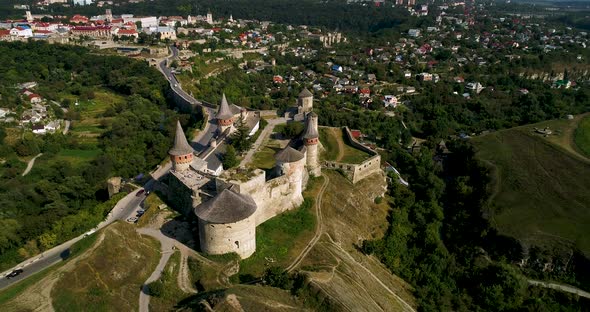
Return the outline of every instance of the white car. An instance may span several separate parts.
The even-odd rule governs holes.
[[[129,217],[126,221],[130,223],[136,223],[138,220],[138,218],[136,217]]]

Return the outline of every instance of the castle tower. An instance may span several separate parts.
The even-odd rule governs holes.
[[[318,123],[318,114],[312,112],[307,115],[306,123],[306,127],[303,136],[303,140],[307,150],[306,160],[306,164],[310,175],[316,176],[316,177],[321,175],[321,167],[319,162],[318,147],[319,140]]]
[[[172,148],[168,151],[173,166],[173,170],[178,171],[183,171],[189,168],[190,165],[193,160],[193,154],[194,150],[189,144],[186,138],[183,130],[179,121],[177,121],[176,131],[175,135],[174,144]]]
[[[313,109],[313,94],[306,88],[304,88],[300,93],[298,96],[298,102],[297,100],[298,109],[298,113],[307,113],[312,111]]]
[[[224,133],[228,129],[232,127],[234,120],[234,114],[232,113],[226,98],[225,94],[223,94],[219,109],[215,117],[219,126],[220,134]]]
[[[294,198],[297,202],[301,196],[302,190],[303,174],[305,163],[304,154],[290,146],[289,145],[275,154],[276,163],[281,175],[287,175],[290,186],[290,191],[298,198]]]
[[[105,19],[109,24],[112,21],[113,17],[111,9],[106,9],[105,15]]]
[[[199,238],[201,251],[205,253],[215,255],[235,252],[243,259],[247,258],[255,252],[256,246],[256,223],[254,216],[258,206],[250,195],[237,193],[229,189],[225,189],[212,199],[197,206],[194,211],[198,218]]]
[[[211,12],[209,11],[207,14],[206,18],[206,22],[211,25],[213,24],[213,17]]]
[[[31,23],[32,21],[33,23],[34,19],[30,11],[26,11],[26,18],[27,22]]]
[[[234,15],[230,14],[228,22],[229,21],[231,23],[235,22],[234,21],[233,16]]]

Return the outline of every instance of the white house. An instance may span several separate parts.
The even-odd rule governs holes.
[[[398,104],[398,100],[396,96],[392,95],[385,95],[383,102],[385,107],[390,107],[395,108]]]
[[[18,26],[19,27],[12,28],[10,31],[10,35],[13,36],[21,38],[28,38],[33,37],[33,33],[31,29]]]

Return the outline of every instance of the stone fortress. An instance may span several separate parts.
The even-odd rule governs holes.
[[[275,155],[276,164],[272,170],[237,168],[219,172],[208,170],[207,160],[197,156],[189,144],[179,122],[177,126],[173,147],[169,150],[172,166],[168,187],[169,198],[184,215],[196,214],[198,221],[198,233],[201,252],[214,255],[235,252],[242,258],[250,257],[256,250],[256,227],[271,218],[286,211],[299,207],[303,202],[303,192],[310,176],[320,176],[321,172],[318,115],[313,112],[313,94],[305,89],[300,94],[297,103],[297,111],[291,114],[292,122],[303,122],[305,126],[302,136],[290,141],[285,148],[280,149]],[[224,94],[215,118],[219,131],[217,138],[212,138],[210,145],[220,144],[239,125],[246,125],[252,134],[258,130],[258,123],[243,122],[253,113],[234,105],[229,105]],[[378,171],[380,159],[376,159]]]

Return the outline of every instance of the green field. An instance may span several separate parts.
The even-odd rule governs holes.
[[[323,158],[329,161],[335,161],[345,163],[358,164],[371,157],[370,155],[363,151],[350,146],[344,136],[344,130],[337,128],[320,128],[320,140],[324,149]]]
[[[93,144],[98,143],[98,137],[107,130],[102,124],[102,123],[111,119],[110,117],[104,117],[103,115],[108,108],[118,103],[122,103],[126,100],[124,97],[107,90],[98,90],[94,92],[95,98],[85,101],[79,101],[79,105],[77,106],[72,105],[71,109],[78,111],[80,114],[80,120],[73,121],[71,127],[71,133],[79,138],[80,143]],[[76,97],[72,95],[63,95],[64,98],[70,99],[73,104],[76,100]]]
[[[590,116],[583,118],[576,129],[574,138],[576,146],[580,151],[583,155],[590,158]]]
[[[75,165],[77,165],[91,161],[99,155],[101,151],[100,149],[91,149],[87,150],[75,149],[61,149],[56,155],[56,160],[65,160]]]
[[[261,276],[265,269],[270,265],[284,267],[288,266],[293,259],[300,253],[314,233],[316,221],[314,210],[314,199],[319,191],[323,180],[318,178],[311,180],[306,191],[304,192],[305,202],[298,208],[279,215],[265,222],[256,228],[256,252],[250,257],[240,262],[240,280],[246,281]]]
[[[590,240],[586,239],[589,233],[590,215],[590,162],[586,161],[565,148],[565,142],[570,141],[565,134],[572,124],[559,120],[496,132],[474,139],[479,158],[492,167],[494,175],[494,187],[489,209],[492,222],[502,233],[515,237],[526,243],[533,243],[539,245],[558,245],[575,246],[590,256]],[[533,132],[534,127],[543,128],[547,126],[556,130],[556,134],[546,137]]]

